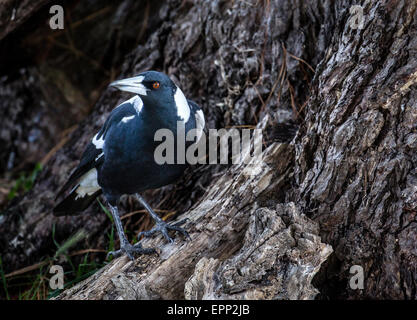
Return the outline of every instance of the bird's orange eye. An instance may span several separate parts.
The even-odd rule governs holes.
[[[152,85],[154,89],[158,89],[160,87],[160,83],[158,82],[154,82]]]

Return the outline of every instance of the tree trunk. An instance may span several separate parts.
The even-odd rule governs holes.
[[[417,182],[417,107],[415,91],[417,81],[416,36],[416,1],[292,1],[204,1],[186,2],[171,0],[159,5],[150,4],[154,27],[148,28],[143,42],[125,57],[120,77],[133,75],[148,69],[160,69],[175,77],[185,94],[202,105],[209,128],[245,125],[262,126],[265,140],[264,162],[247,166],[243,164],[226,168],[208,165],[192,170],[176,185],[145,193],[152,206],[184,213],[177,219],[190,218],[185,226],[191,233],[192,243],[178,238],[174,244],[166,245],[160,237],[144,241],[144,246],[161,248],[160,255],[142,256],[132,263],[124,257],[115,260],[85,281],[62,293],[59,299],[180,298],[194,299],[209,298],[301,299],[324,298],[416,298],[417,256],[416,242]],[[68,142],[50,158],[32,190],[14,203],[0,219],[0,241],[3,264],[9,272],[38,261],[42,255],[53,255],[51,229],[56,224],[55,236],[62,240],[82,227],[90,236],[83,245],[90,247],[103,247],[105,229],[110,227],[104,214],[97,214],[100,208],[96,204],[81,216],[60,219],[52,217],[51,210],[56,190],[66,179],[86,144],[104,121],[108,113],[123,98],[104,88],[92,112],[68,137]],[[356,264],[363,268],[365,288],[356,291],[349,286],[350,268]],[[299,130],[290,144],[276,142],[288,134],[282,130],[292,121],[299,122]],[[137,207],[126,199],[122,202],[126,211]],[[124,1],[123,10],[128,10],[135,2]]]
[[[337,265],[337,271],[327,275],[329,294],[341,297],[357,298],[361,297],[376,298],[407,299],[416,298],[417,254],[416,240],[417,232],[416,210],[417,200],[417,99],[416,95],[417,73],[416,41],[417,23],[417,3],[413,1],[378,1],[364,3],[364,28],[352,29],[347,22],[349,6],[341,7],[338,11],[340,21],[333,32],[334,36],[325,56],[316,69],[316,75],[312,85],[313,91],[308,103],[306,119],[294,142],[296,149],[295,179],[297,187],[295,201],[300,204],[304,213],[319,224],[323,241],[333,246],[335,253],[333,264]],[[360,265],[364,270],[364,290],[349,290],[347,274],[352,265]]]

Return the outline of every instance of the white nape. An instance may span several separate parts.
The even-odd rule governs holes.
[[[77,189],[76,190],[77,195],[76,198],[77,199],[86,195],[91,195],[95,193],[97,191],[101,189],[98,183],[97,176],[97,169],[93,168],[81,177],[79,181],[79,185]]]
[[[178,116],[185,122],[187,122],[189,118],[190,114],[190,109],[187,100],[184,95],[180,88],[177,85],[176,90],[174,97],[175,103],[176,103],[177,111]]]
[[[202,110],[198,110],[195,114],[196,125],[197,133],[197,142],[199,141],[202,135],[204,127],[205,127],[205,119]]]

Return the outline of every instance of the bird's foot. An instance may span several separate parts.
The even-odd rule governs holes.
[[[143,254],[151,254],[156,253],[156,250],[151,248],[143,248],[141,244],[139,243],[134,244],[136,245],[132,245],[128,242],[126,242],[122,244],[120,249],[115,251],[110,251],[107,255],[106,259],[108,259],[111,255],[114,259],[126,253],[128,257],[132,260],[134,260],[134,255]]]
[[[171,230],[176,231],[181,233],[187,238],[191,241],[191,238],[187,231],[180,227],[179,226],[183,224],[190,219],[184,219],[175,224],[171,225],[163,221],[157,222],[155,227],[148,231],[143,231],[138,234],[138,238],[139,240],[142,235],[145,237],[150,237],[154,234],[160,231],[168,242],[172,243],[175,241],[169,236],[168,231]]]

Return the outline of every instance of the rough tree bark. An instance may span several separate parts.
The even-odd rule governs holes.
[[[417,25],[417,3],[413,1],[370,1],[364,3],[364,28],[352,29],[345,23],[349,7],[344,5],[337,10],[340,22],[336,26],[332,43],[316,70],[316,76],[312,86],[313,92],[308,103],[306,120],[295,140],[296,154],[295,176],[297,188],[296,201],[308,216],[319,223],[323,240],[334,247],[338,268],[326,281],[334,284],[339,296],[350,297],[416,299],[417,253],[417,223],[416,218],[417,192],[417,104],[416,95],[417,73],[416,39]],[[346,275],[352,265],[360,265],[364,268],[365,287],[363,291],[349,291]]]
[[[293,146],[281,144],[273,144],[265,152],[262,162],[251,161],[248,165],[242,164],[232,168],[225,175],[212,185],[201,201],[181,218],[187,217],[190,221],[185,225],[190,232],[191,242],[178,240],[173,244],[163,244],[165,240],[144,242],[144,246],[156,245],[161,248],[160,256],[142,257],[134,262],[125,257],[114,261],[90,278],[60,295],[59,299],[176,299],[180,298],[195,299],[313,299],[318,292],[311,284],[312,279],[332,250],[330,246],[322,243],[318,234],[318,225],[300,213],[293,203],[281,204],[269,210],[266,200],[261,198],[287,183],[294,154]]]
[[[276,1],[230,1],[191,2],[167,1],[158,10],[156,27],[149,34],[145,43],[127,55],[120,76],[129,76],[143,70],[157,68],[177,76],[183,91],[203,106],[210,128],[246,124],[263,125],[266,139],[265,163],[257,164],[258,174],[245,174],[246,165],[232,166],[218,179],[215,172],[223,168],[206,166],[192,171],[177,185],[146,193],[153,206],[160,203],[183,213],[180,218],[190,217],[187,227],[191,232],[192,242],[177,241],[172,245],[164,245],[161,238],[145,241],[144,246],[161,246],[161,256],[140,257],[132,263],[124,257],[115,260],[90,278],[63,293],[61,299],[178,298],[198,299],[203,298],[314,298],[319,290],[321,298],[416,298],[417,254],[416,244],[417,180],[417,108],[416,97],[417,69],[416,48],[417,14],[415,1]],[[35,188],[9,209],[0,224],[3,263],[11,270],[27,265],[50,251],[52,223],[57,223],[57,233],[63,238],[83,226],[90,234],[89,246],[104,242],[100,234],[106,225],[105,216],[95,214],[98,209],[95,205],[83,216],[57,220],[51,216],[54,191],[66,178],[86,143],[102,123],[106,114],[122,99],[105,89],[91,115],[70,135],[68,143],[53,156],[39,178]],[[275,128],[292,118],[300,122],[300,130],[289,145],[273,142],[281,133]],[[365,286],[363,290],[350,290],[349,285],[349,269],[354,264],[364,268]],[[362,5],[364,18],[363,28],[352,27],[352,5]]]
[[[264,114],[271,113],[271,123],[283,122],[292,117],[291,101],[301,106],[307,95],[308,83],[312,73],[304,63],[288,56],[290,52],[297,57],[303,57],[310,61],[319,61],[318,57],[309,58],[311,50],[317,57],[323,54],[326,35],[319,33],[319,29],[310,26],[304,31],[297,29],[308,16],[309,11],[320,12],[319,3],[307,8],[287,2],[256,5],[242,2],[196,2],[166,1],[153,17],[155,28],[148,30],[148,40],[127,55],[119,77],[129,76],[150,69],[160,69],[174,76],[180,76],[177,80],[184,92],[198,102],[204,109],[208,127],[219,128],[234,125],[256,124]],[[87,118],[69,135],[67,143],[51,159],[38,178],[35,188],[9,208],[0,226],[1,232],[2,257],[7,272],[38,262],[40,257],[51,253],[52,240],[51,227],[55,222],[57,241],[62,241],[80,228],[84,228],[91,235],[86,246],[96,248],[104,245],[105,239],[103,229],[109,226],[106,215],[96,213],[100,210],[97,204],[81,216],[56,219],[50,214],[56,189],[63,183],[77,162],[86,144],[103,123],[109,111],[126,98],[110,90],[105,90],[99,99],[91,115]],[[177,184],[147,194],[151,205],[182,212],[191,207],[203,194],[219,170],[226,169],[218,166],[206,166],[195,174],[191,173]],[[267,19],[279,14],[279,20]],[[281,13],[284,4],[287,15]],[[130,10],[127,3],[123,10]],[[288,37],[288,44],[281,43]],[[307,39],[305,31],[312,35]],[[292,30],[292,23],[297,27]]]

